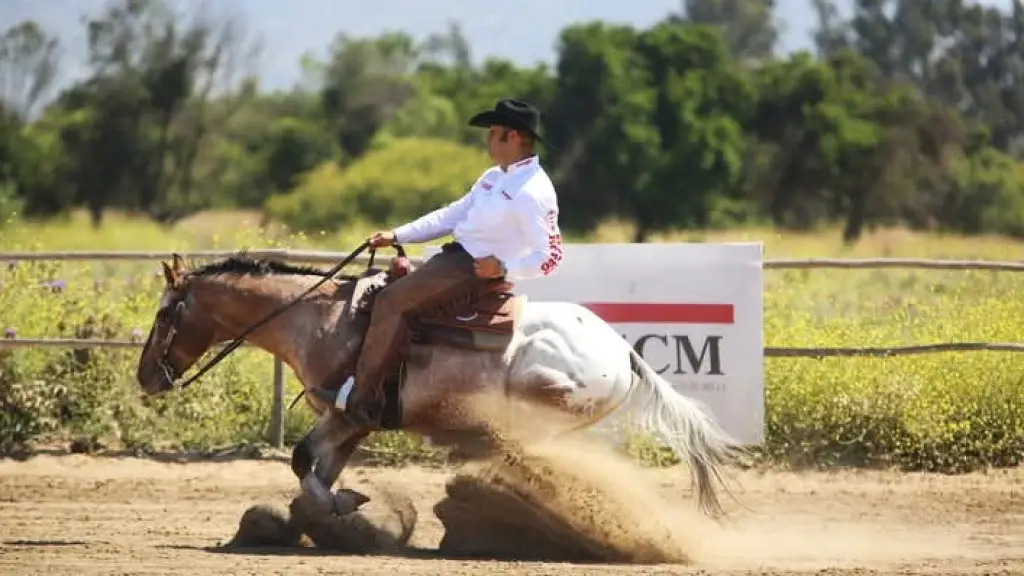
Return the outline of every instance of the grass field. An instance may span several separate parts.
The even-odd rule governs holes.
[[[799,464],[897,465],[905,468],[961,471],[988,465],[1015,465],[1024,451],[1024,355],[972,352],[885,359],[770,359],[766,364],[768,435],[765,453],[772,461]],[[0,441],[7,449],[25,443],[84,436],[111,447],[196,449],[261,441],[269,412],[272,361],[263,352],[239,351],[195,387],[144,406],[137,398],[133,376],[137,351],[88,351],[17,349],[0,351]],[[875,346],[952,341],[1017,341],[1024,326],[1024,276],[1008,273],[877,270],[772,271],[765,272],[765,345],[770,346]],[[131,337],[147,332],[162,281],[157,264],[151,263],[23,263],[0,266],[0,328],[19,337]],[[92,230],[82,214],[60,222],[20,224],[0,230],[0,250],[123,249],[196,249],[287,246],[349,251],[370,231],[368,227],[315,236],[290,236],[276,226],[262,224],[257,213],[204,213],[168,229],[123,215],[110,215],[102,229]],[[874,232],[853,248],[842,247],[838,230],[796,234],[756,229],[702,234],[686,233],[657,236],[656,241],[764,241],[767,257],[906,257],[1020,259],[1023,244],[996,237],[942,237],[892,229]],[[378,453],[401,461],[438,456],[402,434],[384,434],[375,440]],[[632,230],[619,223],[607,223],[588,240],[627,242]],[[295,438],[310,421],[307,409],[298,407],[288,414],[288,437]],[[289,394],[299,391],[289,373]]]

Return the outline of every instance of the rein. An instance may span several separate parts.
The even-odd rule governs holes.
[[[297,303],[322,285],[336,276],[343,268],[349,264],[361,253],[368,248],[370,249],[370,258],[367,267],[368,271],[372,266],[375,257],[376,249],[370,246],[369,241],[365,241],[338,264],[325,273],[324,277],[302,293],[289,302],[278,308],[244,330],[210,360],[206,363],[192,376],[183,382],[176,385],[182,388],[186,388],[215,366],[245,342],[246,337],[258,328],[265,324]],[[399,256],[405,256],[404,248],[396,243],[394,246]]]

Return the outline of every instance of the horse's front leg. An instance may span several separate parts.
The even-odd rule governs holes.
[[[349,489],[342,489],[332,494],[331,490],[354,451],[368,433],[354,426],[343,418],[331,417],[330,413],[325,413],[320,419],[317,424],[293,449],[291,464],[293,472],[299,480],[302,490],[336,514],[349,514],[369,500],[366,496]]]
[[[314,467],[313,477],[320,481],[321,485],[330,490],[335,484],[357,447],[368,434],[368,432],[357,431],[339,445],[338,445],[323,458],[318,459]],[[369,501],[368,497],[354,490],[342,488],[331,494],[334,514],[344,515],[355,511],[361,506]]]

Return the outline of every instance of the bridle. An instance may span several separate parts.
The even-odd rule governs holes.
[[[156,364],[160,368],[168,382],[174,382],[178,377],[176,369],[171,365],[167,355],[167,349]]]
[[[168,334],[164,339],[165,346],[157,365],[171,384],[170,388],[179,387],[183,389],[188,387],[244,343],[246,337],[254,331],[291,307],[334,277],[365,250],[369,249],[370,253],[367,271],[371,271],[375,258],[376,248],[371,247],[369,241],[365,241],[345,258],[324,274],[323,278],[289,302],[276,309],[245,329],[194,374],[183,382],[176,382],[181,376],[170,362],[169,354],[173,344],[173,340],[177,333],[177,326],[180,319],[180,312],[184,307],[184,301],[178,301],[164,310],[174,310],[168,330]],[[400,244],[393,245],[398,257],[405,257],[406,253]]]
[[[173,385],[180,375],[171,362],[169,357],[178,329],[178,324],[181,319],[181,311],[185,302],[179,300],[166,307],[157,314],[159,315],[168,313],[173,314],[169,319],[165,316],[162,318],[158,317],[157,323],[168,323],[167,334],[160,344],[162,348],[162,352],[160,357],[157,362],[157,366],[167,379]]]

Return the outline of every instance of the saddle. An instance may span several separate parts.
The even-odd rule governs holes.
[[[411,314],[407,321],[410,331],[409,340],[411,344],[428,345],[442,344],[471,350],[488,351],[499,351],[505,349],[512,341],[522,308],[523,297],[511,293],[514,284],[503,280],[495,280],[468,294],[463,294],[451,301],[441,302],[429,310]],[[376,293],[390,283],[412,272],[414,268],[408,258],[402,254],[392,259],[387,272],[370,269],[359,282],[365,282],[369,285],[361,290],[358,285],[352,298],[359,298],[358,314],[367,316],[371,313]]]

